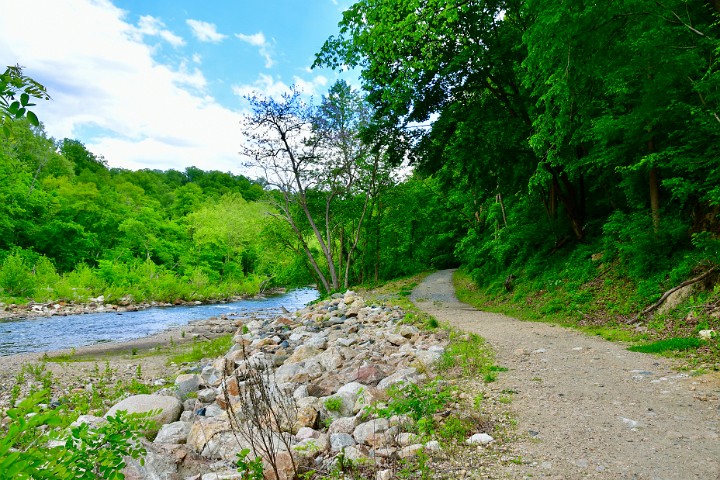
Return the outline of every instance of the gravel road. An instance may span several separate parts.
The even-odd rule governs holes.
[[[499,376],[499,387],[515,392],[510,408],[516,417],[521,438],[514,447],[523,462],[504,464],[502,473],[508,478],[581,479],[585,478],[655,480],[720,479],[720,377],[716,374],[693,377],[674,368],[674,362],[662,357],[626,351],[625,346],[549,324],[520,321],[503,315],[479,311],[456,300],[452,284],[452,269],[431,274],[414,290],[411,298],[418,307],[453,327],[478,334],[485,338],[497,353],[497,364],[510,369]]]

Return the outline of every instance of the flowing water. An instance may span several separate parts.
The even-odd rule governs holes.
[[[120,342],[148,336],[170,328],[183,326],[191,322],[225,314],[264,317],[280,314],[284,310],[293,311],[301,308],[318,297],[318,291],[310,288],[295,290],[282,294],[227,303],[189,306],[155,307],[133,312],[116,313],[116,312],[18,319],[0,321],[0,356],[29,352],[37,352],[77,347],[106,342]]]

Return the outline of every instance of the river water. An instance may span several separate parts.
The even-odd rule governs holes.
[[[295,290],[282,294],[227,303],[190,306],[154,307],[139,311],[118,313],[99,313],[76,315],[45,317],[0,321],[0,356],[29,352],[38,352],[84,346],[108,342],[118,342],[131,340],[151,335],[170,328],[184,326],[191,322],[225,314],[235,314],[239,316],[257,316],[262,317],[280,314],[283,308],[291,312],[301,308],[318,297],[318,291],[310,288]]]

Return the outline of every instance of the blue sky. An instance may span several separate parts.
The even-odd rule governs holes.
[[[239,151],[242,138],[239,122],[246,106],[242,96],[255,93],[277,97],[293,84],[318,99],[340,75],[357,85],[354,75],[324,70],[310,70],[316,52],[330,35],[336,34],[343,10],[352,4],[351,0],[167,0],[0,0],[0,58],[4,65],[21,64],[27,74],[45,85],[53,100],[35,108],[49,135],[59,139],[67,137],[81,140],[93,153],[104,156],[111,167],[171,169],[183,170],[188,166],[243,173]]]

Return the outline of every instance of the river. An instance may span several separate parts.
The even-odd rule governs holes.
[[[113,313],[100,313],[5,320],[0,322],[0,357],[19,353],[47,351],[92,345],[100,343],[126,341],[148,336],[172,328],[184,326],[191,322],[225,314],[235,314],[239,316],[258,316],[262,317],[280,314],[283,308],[292,311],[299,309],[319,297],[317,290],[307,288],[294,290],[287,293],[226,303],[187,306],[155,307],[133,312]]]

